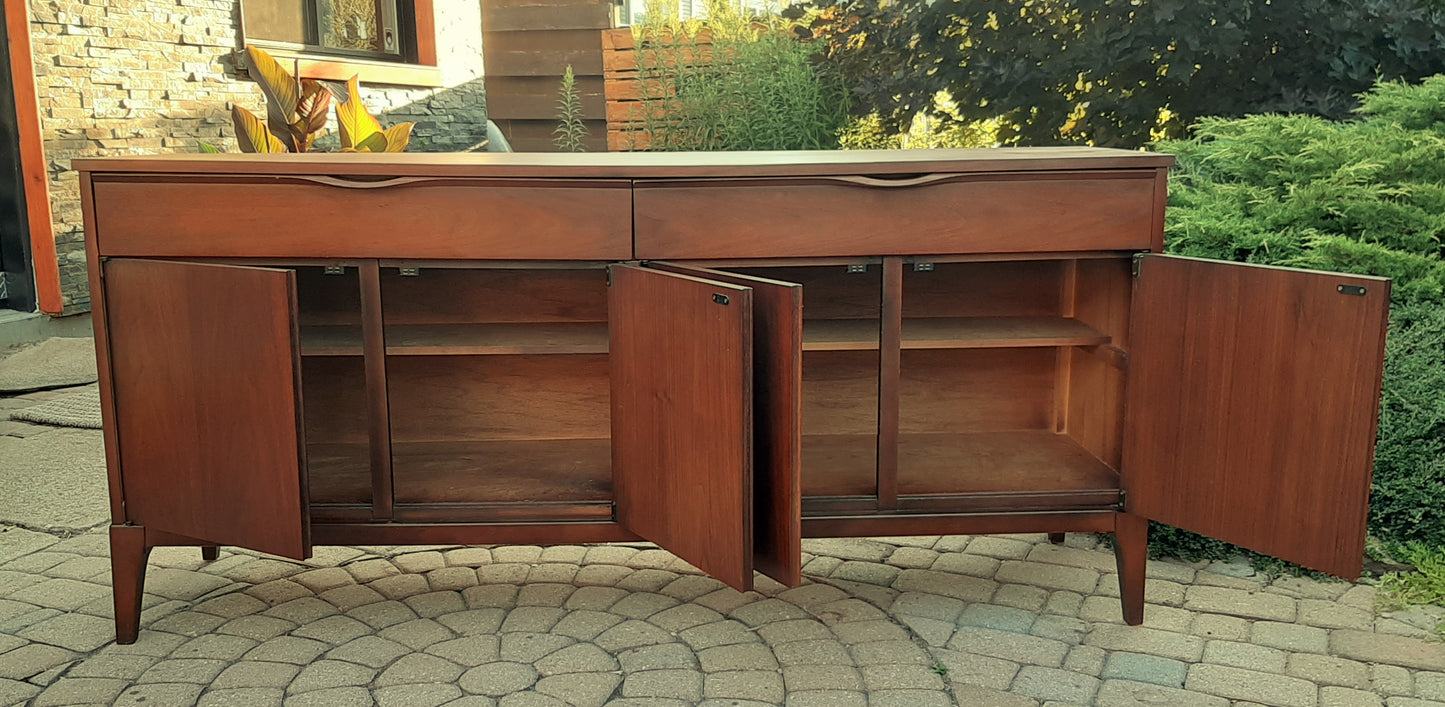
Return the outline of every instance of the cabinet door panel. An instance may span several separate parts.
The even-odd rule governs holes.
[[[159,531],[301,559],[311,554],[303,467],[294,272],[283,270],[158,261],[112,259],[103,265],[117,433],[127,520]]]
[[[613,474],[619,524],[743,592],[752,587],[752,517],[752,293],[746,288],[629,266],[614,266],[610,273],[609,308]]]
[[[1378,409],[1389,296],[1389,280],[1156,255],[1143,256],[1135,288],[1130,338],[1128,406],[1122,474],[1130,512],[1352,579],[1360,574]]]
[[[750,288],[753,300],[753,363],[754,477],[753,516],[754,564],[758,571],[788,586],[801,585],[801,481],[802,315],[802,285],[719,271],[664,263],[651,263],[648,267]]]

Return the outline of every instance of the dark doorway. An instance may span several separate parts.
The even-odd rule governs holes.
[[[0,21],[0,68],[0,108],[0,308],[31,312],[36,310],[36,296],[29,242],[29,233],[21,166],[21,152],[9,48],[10,44],[6,23]],[[0,10],[9,2],[21,2],[25,0],[0,0]]]

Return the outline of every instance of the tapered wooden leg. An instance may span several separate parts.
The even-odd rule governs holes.
[[[218,559],[219,551],[219,546],[213,545],[201,545],[202,559],[207,562],[212,562]]]
[[[1130,625],[1137,625],[1143,623],[1147,554],[1148,521],[1144,517],[1126,513],[1116,514],[1115,549],[1124,622]]]
[[[150,549],[146,544],[144,527],[129,525],[112,525],[110,530],[112,577],[117,644],[133,644],[137,639],[143,592],[146,564]]]
[[[1048,536],[1050,543],[1057,545],[1062,545],[1065,541],[1066,537],[1065,533],[1059,532],[1061,533],[1049,533]]]

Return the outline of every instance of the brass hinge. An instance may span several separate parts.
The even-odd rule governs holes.
[[[1121,511],[1126,511],[1126,497],[1127,491],[1123,489],[1119,489],[1119,497],[1117,510]]]
[[[1141,264],[1146,254],[1144,253],[1136,253],[1133,257],[1131,266],[1132,276],[1137,278],[1140,274]]]
[[[420,269],[417,267],[399,267],[399,276],[406,277],[418,277],[420,274]]]

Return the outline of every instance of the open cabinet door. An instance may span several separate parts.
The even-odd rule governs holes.
[[[752,502],[753,461],[752,360],[752,292],[747,288],[626,265],[610,268],[609,308],[612,450],[614,486],[619,524],[742,592],[753,584]]]
[[[803,291],[799,284],[654,261],[647,267],[750,288],[753,301],[753,393],[754,445],[753,548],[755,569],[789,587],[801,585],[801,480],[802,318]]]
[[[1385,279],[1146,254],[1140,262],[1131,317],[1127,418],[1122,477],[1129,512],[1346,578],[1357,578],[1361,571],[1389,301],[1389,281]]]
[[[294,273],[284,270],[146,260],[110,259],[103,264],[114,403],[127,521],[155,530],[300,559],[311,555],[303,459]]]

